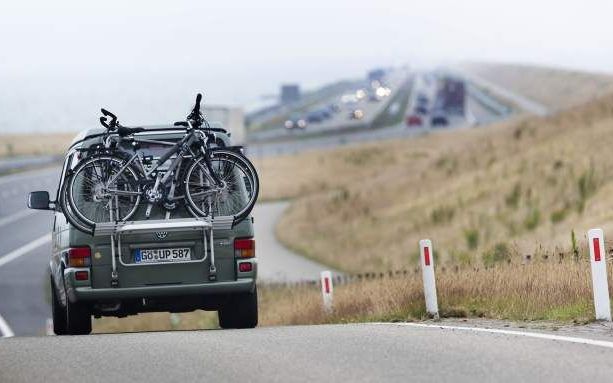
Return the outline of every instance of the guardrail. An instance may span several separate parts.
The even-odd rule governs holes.
[[[467,92],[469,96],[473,98],[482,105],[496,114],[501,115],[506,115],[512,113],[512,108],[495,99],[490,95],[485,92],[473,84],[467,81]]]

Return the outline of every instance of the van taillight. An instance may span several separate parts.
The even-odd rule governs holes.
[[[240,258],[250,258],[255,257],[255,240],[252,238],[241,238],[239,239],[235,239],[234,243],[234,247],[235,257]]]
[[[89,247],[75,247],[68,250],[68,263],[70,267],[89,267],[91,264],[91,251]]]

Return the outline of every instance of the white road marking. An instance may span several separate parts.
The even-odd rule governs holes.
[[[13,260],[14,260],[24,255],[45,244],[51,241],[51,233],[42,236],[30,242],[29,243],[18,248],[1,257],[0,258],[0,267],[1,267]]]
[[[4,217],[0,217],[0,227],[18,220],[28,216],[32,215],[36,212],[35,211],[30,209],[24,209],[22,210],[17,212],[10,215]]]
[[[0,314],[0,334],[2,334],[2,336],[6,338],[15,336],[12,330],[2,316]]]
[[[22,256],[47,243],[51,241],[51,234],[45,234],[44,236],[40,237],[25,245],[6,254],[0,258],[0,267],[1,267],[9,262]],[[5,337],[13,337],[14,333],[8,324],[0,314],[0,333]]]
[[[510,335],[527,337],[540,339],[553,340],[609,348],[613,349],[613,342],[583,338],[557,335],[543,333],[527,332],[512,330],[495,329],[487,328],[454,326],[416,323],[391,323],[377,322],[378,325],[389,325],[413,327],[426,328],[466,331],[471,332],[480,332],[498,334]]]

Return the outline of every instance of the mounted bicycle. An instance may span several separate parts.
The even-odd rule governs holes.
[[[159,206],[166,210],[166,218],[182,204],[196,217],[213,218],[217,216],[232,217],[234,225],[249,215],[257,199],[259,188],[258,176],[254,167],[244,155],[232,149],[217,146],[215,133],[203,116],[200,110],[201,95],[198,94],[194,108],[185,121],[173,124],[185,128],[185,135],[177,142],[139,138],[137,134],[146,130],[140,127],[130,128],[120,125],[115,115],[102,108],[100,122],[106,129],[101,145],[83,150],[84,157],[76,166],[64,184],[61,201],[64,210],[70,209],[79,220],[87,226],[93,227],[98,223],[113,221],[126,221],[136,213],[140,205],[146,205],[145,218],[149,218],[154,206]],[[140,149],[143,144],[152,144],[167,148],[157,159],[152,156],[146,156]]]

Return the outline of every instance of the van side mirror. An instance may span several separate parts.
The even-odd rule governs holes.
[[[28,202],[27,204],[29,209],[48,210],[55,210],[50,206],[49,193],[46,191],[35,191],[29,193]]]

